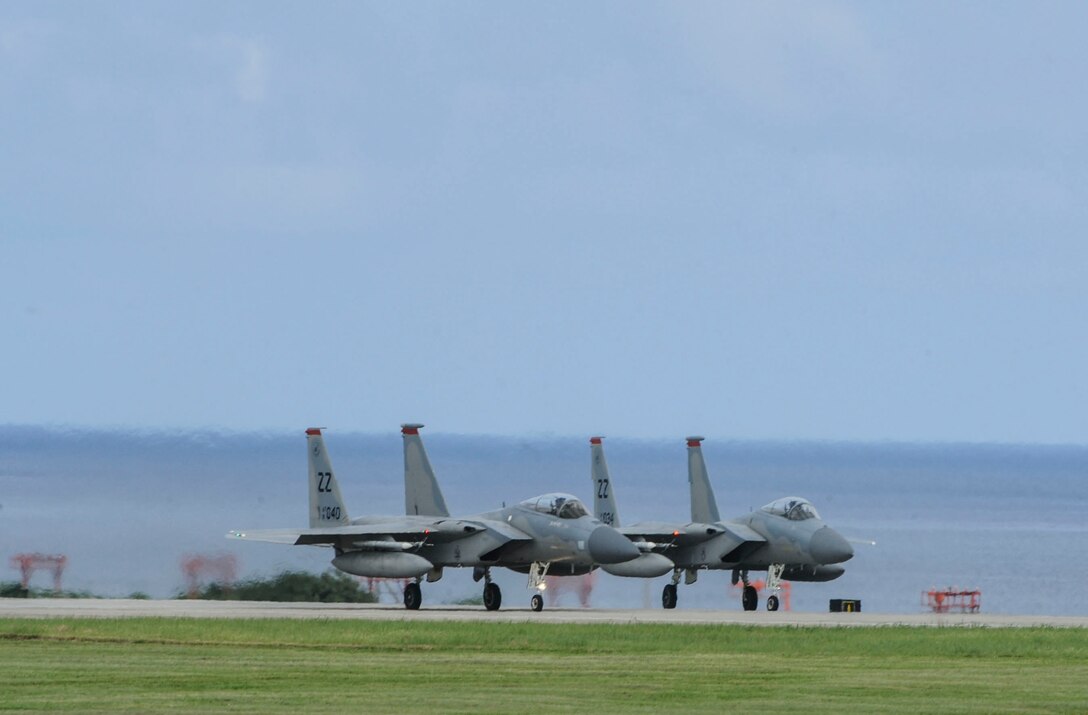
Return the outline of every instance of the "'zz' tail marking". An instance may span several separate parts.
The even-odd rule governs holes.
[[[310,527],[342,526],[350,522],[324,443],[320,429],[313,428],[306,430],[309,472],[309,497]]]

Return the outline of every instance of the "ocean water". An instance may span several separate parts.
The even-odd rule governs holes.
[[[893,613],[920,612],[922,593],[935,586],[980,589],[983,612],[1013,614],[1088,615],[1088,446],[741,442],[709,437],[703,447],[722,516],[740,515],[784,495],[809,497],[827,522],[849,538],[877,541],[875,547],[859,544],[843,578],[825,584],[792,583],[789,596],[793,610],[826,611],[829,598],[860,598],[866,611]],[[184,588],[180,563],[188,554],[234,554],[242,576],[267,575],[286,568],[322,571],[332,556],[328,549],[233,542],[224,538],[227,530],[303,526],[306,522],[306,467],[303,434],[239,434],[212,432],[177,434],[77,431],[7,425],[0,428],[0,581],[19,580],[9,558],[22,552],[65,553],[64,588],[118,596],[138,591],[170,598]],[[590,497],[588,438],[511,438],[424,434],[429,453],[452,514],[471,515],[553,490]],[[683,440],[613,440],[604,442],[623,522],[688,519],[686,453]],[[326,439],[350,515],[403,513],[403,471],[399,432],[380,435],[326,433]],[[657,606],[666,577],[649,580],[625,579],[599,573],[592,576],[591,604],[615,607]],[[681,585],[679,608],[740,609],[739,592],[729,584],[729,572],[706,571],[693,586]],[[448,569],[440,582],[424,585],[424,604],[450,602],[480,595],[468,569]],[[525,576],[502,571],[497,575],[507,606],[526,606]],[[577,606],[577,583],[565,579],[558,605]],[[39,573],[32,585],[48,587],[51,577]]]

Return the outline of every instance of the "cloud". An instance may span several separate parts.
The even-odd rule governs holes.
[[[48,58],[50,49],[60,39],[61,33],[54,24],[35,19],[18,21],[0,21],[0,60],[3,60],[5,73],[10,72],[13,68],[40,62]]]
[[[230,83],[232,92],[240,101],[248,103],[260,103],[266,98],[270,80],[270,72],[269,68],[271,53],[265,41],[261,39],[234,35],[217,35],[209,37],[198,37],[193,43],[196,52],[215,65],[223,73],[222,78]]]
[[[685,46],[695,61],[732,97],[760,111],[776,114],[791,114],[826,110],[843,94],[872,92],[877,88],[882,63],[862,19],[849,7],[832,3],[810,4],[806,3],[767,2],[747,4],[708,4],[692,6],[682,17],[680,31],[684,34]]]
[[[239,98],[247,102],[260,102],[265,98],[268,74],[268,53],[263,43],[252,40],[246,40],[241,42],[239,49],[241,56],[241,65],[237,71],[235,80]]]

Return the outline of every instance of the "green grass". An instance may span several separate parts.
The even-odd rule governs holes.
[[[491,713],[556,711],[645,713],[730,712],[798,713],[1088,713],[1088,632],[1080,629],[889,628],[754,628],[738,626],[537,624],[341,621],[150,619],[0,619],[0,711],[154,712]]]

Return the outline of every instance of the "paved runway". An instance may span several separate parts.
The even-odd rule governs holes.
[[[912,614],[767,612],[763,610],[752,612],[685,609],[667,610],[617,609],[546,609],[539,613],[517,608],[488,612],[481,607],[433,606],[412,612],[398,606],[378,605],[176,600],[78,599],[0,599],[0,618],[104,617],[227,618],[268,618],[421,621],[466,621],[576,623],[666,623],[696,625],[723,624],[769,626],[814,626],[825,627],[905,625],[934,627],[955,626],[1012,627],[1041,626],[1087,628],[1088,617],[916,613]]]

